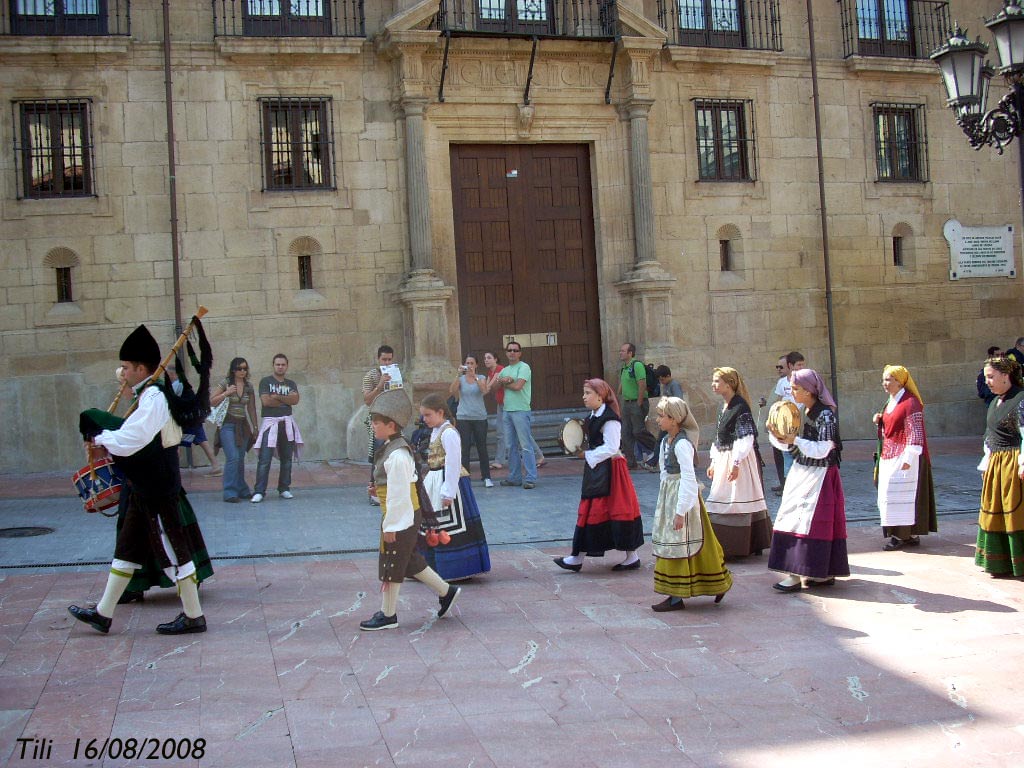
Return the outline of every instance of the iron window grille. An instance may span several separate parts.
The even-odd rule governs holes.
[[[55,267],[57,294],[57,303],[69,303],[73,302],[72,280],[71,267]]]
[[[314,37],[365,37],[364,0],[213,0],[214,37],[229,36],[277,37],[303,36]]]
[[[928,182],[927,145],[924,105],[916,104],[882,103],[871,103],[873,114],[877,179],[884,182]]]
[[[299,288],[302,290],[310,290],[314,288],[313,283],[312,254],[301,254],[298,256]]]
[[[694,99],[696,123],[696,137],[699,179],[703,181],[756,181],[756,161],[753,104],[750,100]]]
[[[261,143],[264,161],[264,191],[276,190],[334,189],[332,100],[328,97],[294,98],[261,98]]]
[[[925,59],[934,49],[945,43],[951,29],[948,0],[837,0],[840,4],[845,58],[853,55]]]
[[[0,6],[0,27],[5,34],[51,36],[97,36],[130,34],[129,0],[4,0]]]
[[[778,0],[657,0],[658,23],[669,32],[669,45],[782,51],[781,20]]]
[[[46,100],[14,102],[14,123],[17,127],[14,146],[15,163],[20,185],[19,198],[37,199],[91,196],[95,194],[93,186],[93,146],[91,138],[90,109],[91,100],[50,99]]]
[[[619,32],[617,0],[441,0],[437,16],[431,26],[451,34],[471,35],[559,37],[579,39],[611,39]]]

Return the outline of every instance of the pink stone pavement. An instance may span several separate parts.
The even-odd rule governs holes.
[[[435,620],[436,597],[411,581],[401,591],[398,631],[361,633],[357,623],[379,607],[375,558],[317,561],[263,560],[221,567],[201,591],[210,631],[202,636],[162,637],[152,630],[180,609],[170,590],[119,609],[108,637],[70,619],[65,606],[100,596],[103,572],[6,575],[0,586],[0,765],[165,765],[326,768],[366,766],[574,768],[866,766],[1024,766],[1023,583],[989,578],[973,566],[973,523],[944,519],[941,534],[928,536],[919,550],[884,553],[877,528],[850,529],[852,577],[832,587],[787,596],[773,592],[764,557],[734,562],[735,586],[719,606],[706,597],[689,601],[686,611],[655,615],[651,560],[645,546],[643,571],[615,573],[593,560],[578,574],[558,570],[550,560],[559,551],[522,547],[492,549],[493,572],[467,583],[449,618]],[[74,742],[109,738],[206,739],[202,760],[72,760]],[[52,757],[45,761],[19,760],[17,737],[52,739]]]

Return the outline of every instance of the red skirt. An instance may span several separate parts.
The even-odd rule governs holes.
[[[624,456],[612,457],[610,489],[609,496],[581,499],[578,509],[577,523],[573,541],[573,555],[582,553],[592,556],[603,556],[604,552],[612,549],[626,551],[638,549],[644,542],[639,503]]]

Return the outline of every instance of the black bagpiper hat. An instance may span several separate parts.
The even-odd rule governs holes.
[[[157,368],[161,361],[161,356],[159,346],[156,340],[144,325],[140,325],[126,338],[120,349],[119,360],[144,364],[153,369]]]

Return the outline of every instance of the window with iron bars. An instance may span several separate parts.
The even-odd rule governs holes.
[[[127,34],[121,31],[122,21],[127,25],[127,7],[129,0],[111,0],[109,12],[107,0],[13,0],[9,2],[11,33],[19,35],[105,35],[109,32],[108,13],[113,15],[114,34]]]
[[[57,303],[69,303],[73,302],[72,277],[72,267],[59,267],[55,268],[57,293]]]
[[[753,115],[753,105],[751,101],[712,99],[694,99],[696,122],[696,137],[699,179],[703,181],[752,181],[756,179],[756,163]]]
[[[881,103],[872,103],[875,140],[877,177],[880,182],[923,182],[928,180],[927,157],[927,142],[925,126],[925,109],[923,105],[915,104]]]
[[[49,99],[45,100],[14,102],[15,124],[18,128],[15,138],[15,157],[20,185],[19,198],[37,199],[93,196],[93,151],[88,100]]]
[[[264,161],[264,190],[334,189],[332,100],[328,97],[308,98],[268,98],[260,100],[262,117],[261,139]]]

